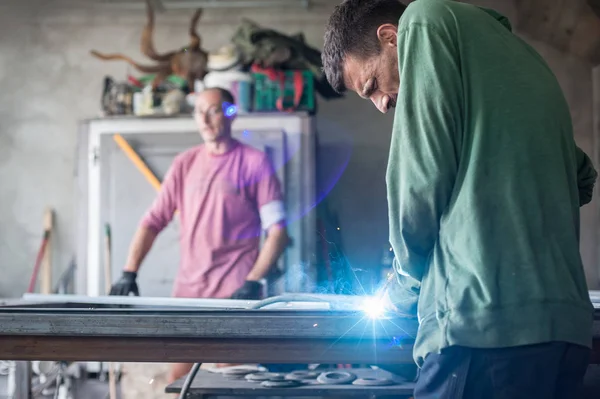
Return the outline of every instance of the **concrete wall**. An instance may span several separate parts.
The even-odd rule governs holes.
[[[89,50],[120,51],[140,60],[139,39],[144,20],[143,13],[82,8],[82,2],[30,0],[26,1],[4,0],[0,3],[0,207],[0,296],[19,296],[26,288],[42,233],[42,214],[47,205],[57,210],[57,234],[55,244],[55,276],[66,267],[74,249],[73,241],[75,221],[73,186],[77,120],[95,116],[99,108],[102,77],[107,73],[121,79],[128,69],[123,63],[102,63],[88,55]],[[344,243],[349,261],[357,268],[366,268],[378,262],[381,251],[387,244],[388,235],[384,177],[393,116],[379,114],[371,104],[351,95],[346,100],[321,102],[318,122],[322,154],[327,159],[325,175],[332,175],[349,154],[348,166],[329,194],[331,207],[339,213]],[[199,28],[206,48],[211,49],[227,43],[242,15],[262,24],[287,33],[304,32],[309,43],[321,48],[324,23],[332,6],[315,5],[313,10],[251,10],[206,10]],[[540,43],[532,42],[554,69],[571,105],[578,143],[589,153],[593,151],[591,69],[586,63],[557,52]],[[160,51],[178,47],[187,42],[186,30],[190,12],[170,12],[157,15],[156,46]],[[598,224],[594,207],[584,209],[582,251],[592,286],[598,281],[596,244]],[[514,17],[513,1],[493,2],[510,17]]]

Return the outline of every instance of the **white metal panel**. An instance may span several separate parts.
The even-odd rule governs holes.
[[[288,228],[294,241],[294,247],[287,251],[285,258],[286,282],[284,290],[291,292],[309,291],[314,283],[314,268],[310,263],[311,256],[314,252],[315,216],[309,211],[314,205],[316,190],[314,121],[305,114],[254,114],[239,116],[233,126],[236,135],[242,139],[244,135],[263,135],[275,132],[283,132],[284,154],[274,162],[278,168],[280,178],[285,188],[287,210],[292,219]],[[103,228],[105,221],[111,219],[109,209],[103,209],[102,200],[107,194],[102,188],[105,178],[103,170],[99,165],[102,137],[108,138],[116,133],[132,137],[139,135],[189,135],[197,131],[193,119],[189,117],[179,118],[126,118],[93,120],[89,122],[88,158],[87,235],[87,252],[82,258],[86,260],[87,265],[80,265],[79,270],[86,266],[86,278],[87,282],[85,290],[78,287],[77,292],[95,296],[102,295],[102,258]],[[122,267],[121,263],[113,267]]]

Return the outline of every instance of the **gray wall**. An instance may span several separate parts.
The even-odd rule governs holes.
[[[3,0],[0,4],[0,186],[0,296],[21,295],[26,288],[42,233],[42,217],[45,206],[53,206],[58,211],[54,261],[56,277],[66,266],[74,249],[75,203],[73,194],[74,162],[77,120],[97,115],[102,78],[106,73],[122,79],[128,68],[122,63],[103,63],[88,55],[89,50],[120,51],[140,60],[139,37],[144,21],[143,12],[110,11],[84,8],[79,1]],[[342,176],[329,194],[331,207],[339,213],[347,257],[355,267],[364,268],[377,262],[388,237],[384,178],[392,119],[392,115],[380,115],[371,104],[352,95],[341,101],[321,102],[318,123],[326,176],[332,176],[349,153],[349,162]],[[324,6],[317,4],[312,11],[296,10],[271,10],[263,16],[264,10],[206,10],[199,28],[205,48],[212,49],[227,43],[242,14],[262,24],[287,33],[304,32],[309,43],[320,48],[322,44],[323,27],[332,4]],[[595,145],[592,127],[592,82],[590,65],[555,51],[540,43],[532,42],[554,69],[568,98],[574,119],[577,141],[590,155]],[[157,15],[156,46],[160,52],[187,43],[186,29],[190,12],[170,12]],[[596,208],[595,204],[583,210],[582,251],[591,286],[598,287],[598,265],[596,248],[598,224]],[[512,0],[498,3],[499,10],[514,18]],[[78,7],[66,7],[69,3]]]

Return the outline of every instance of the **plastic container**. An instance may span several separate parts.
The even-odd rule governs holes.
[[[276,71],[272,70],[267,72],[255,72],[252,74],[254,83],[253,98],[253,112],[281,111],[306,111],[311,112],[315,110],[314,78],[310,71]]]

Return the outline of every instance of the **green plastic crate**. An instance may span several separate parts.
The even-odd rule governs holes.
[[[278,111],[276,104],[277,100],[282,96],[281,83],[280,81],[270,79],[270,77],[263,73],[255,72],[253,75],[254,86],[253,95],[253,111],[257,112],[274,111]],[[295,110],[312,112],[315,108],[314,77],[310,71],[301,71],[303,79],[303,93],[299,104]],[[285,78],[283,88],[283,105],[284,109],[293,107],[294,103],[294,71],[283,71]]]

